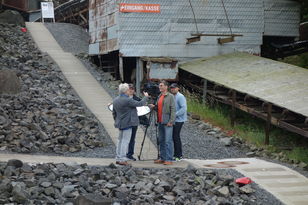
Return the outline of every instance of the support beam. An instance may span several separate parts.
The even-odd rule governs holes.
[[[123,62],[123,57],[121,56],[119,56],[119,70],[120,78],[121,82],[124,82],[124,77]]]
[[[207,81],[205,78],[203,81],[203,92],[202,101],[204,105],[206,103],[207,89]]]
[[[80,11],[79,15],[87,25],[88,21],[85,17],[84,17],[82,13]]]
[[[267,146],[269,143],[269,136],[270,132],[271,122],[272,114],[271,116],[272,110],[272,104],[268,103],[267,106],[267,119],[265,127],[265,142],[264,142]]]
[[[236,113],[236,109],[235,105],[236,101],[236,91],[234,90],[232,90],[232,103],[231,118],[231,126],[234,127],[235,123]]]
[[[99,68],[102,69],[103,69],[102,66],[102,56],[100,55],[98,56],[99,64]]]
[[[141,92],[141,73],[143,70],[143,60],[142,62],[141,58],[136,58],[136,92],[137,96],[140,96]]]

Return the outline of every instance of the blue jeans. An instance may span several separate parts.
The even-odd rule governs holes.
[[[128,128],[130,129],[123,130],[119,130],[119,134],[118,141],[116,149],[116,161],[121,162],[126,161],[128,160],[126,156],[128,151],[128,148],[132,132],[132,128]]]
[[[131,138],[129,144],[127,156],[128,158],[132,158],[134,154],[135,139],[138,126],[133,126],[132,129],[132,133]]]
[[[158,123],[158,127],[159,143],[160,155],[160,159],[164,161],[172,161],[173,159],[173,140],[172,135],[173,131],[173,127],[166,126],[165,124]]]

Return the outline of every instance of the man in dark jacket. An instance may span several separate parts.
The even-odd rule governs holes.
[[[148,97],[148,93],[144,92],[144,97],[141,101],[137,101],[129,97],[129,87],[127,83],[119,84],[119,96],[113,100],[113,116],[115,120],[115,127],[119,129],[119,137],[116,150],[116,164],[123,165],[128,165],[127,161],[128,161],[127,157],[128,147],[132,132],[132,127],[138,125],[139,123],[136,107],[145,105]]]
[[[136,134],[138,127],[139,126],[133,126],[132,129],[132,133],[131,138],[129,144],[128,152],[127,154],[127,158],[131,160],[135,161],[137,160],[133,157],[134,153],[135,141]],[[141,99],[135,95],[135,88],[133,84],[129,84],[129,88],[130,94],[129,92],[129,97],[137,101],[141,101]],[[139,121],[141,125],[149,126],[149,121],[147,117],[145,116],[139,116]]]

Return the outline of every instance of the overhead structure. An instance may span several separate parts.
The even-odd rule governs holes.
[[[267,122],[304,136],[308,137],[308,80],[308,70],[303,68],[244,53],[233,53],[224,55],[194,60],[184,63],[179,66],[181,70],[187,72],[185,79],[181,79],[181,81],[187,81],[191,86],[205,93],[214,97],[220,101],[256,116],[267,121]],[[189,77],[190,72],[192,78]],[[197,80],[191,82],[192,79]]]

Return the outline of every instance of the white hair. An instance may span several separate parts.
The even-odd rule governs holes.
[[[125,94],[128,89],[129,91],[129,85],[127,83],[123,83],[119,85],[119,94]]]

